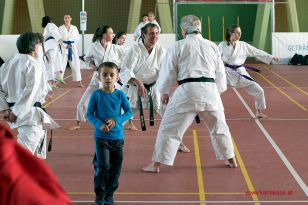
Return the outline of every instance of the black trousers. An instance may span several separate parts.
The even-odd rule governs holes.
[[[95,155],[94,156],[93,163],[95,172],[94,179],[94,189],[96,196],[96,202],[103,204],[106,198],[113,197],[113,193],[115,192],[118,187],[118,181],[121,171],[122,167],[123,155],[123,150],[124,140],[114,140],[99,138],[94,140]]]

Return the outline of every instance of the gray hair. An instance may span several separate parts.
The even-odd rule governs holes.
[[[188,16],[183,16],[181,19],[181,25],[180,25],[183,30],[188,34],[197,33],[201,33],[201,22],[197,16],[191,15],[186,15]]]

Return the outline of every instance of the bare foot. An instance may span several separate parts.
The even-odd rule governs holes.
[[[147,166],[141,169],[144,171],[145,172],[159,173],[159,171],[160,163],[154,162],[153,162]]]
[[[79,87],[84,88],[82,87],[86,87],[82,84],[80,84]]]
[[[178,151],[184,152],[185,153],[189,153],[190,151],[183,143],[182,141],[178,149]]]
[[[128,129],[132,131],[138,131],[138,128],[131,122],[129,122]]]
[[[236,160],[236,158],[234,157],[232,158],[231,158],[225,161],[225,166],[229,167],[230,168],[234,168],[238,167]]]
[[[76,126],[72,126],[68,129],[71,130],[78,130],[82,127],[79,125],[74,125]]]
[[[256,112],[256,118],[267,118],[267,116],[259,110]]]

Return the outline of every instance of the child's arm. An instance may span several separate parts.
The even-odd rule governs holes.
[[[123,91],[121,91],[121,99],[122,103],[121,105],[123,109],[124,113],[122,115],[115,117],[114,121],[116,122],[114,123],[119,123],[121,124],[126,121],[132,118],[132,110],[131,108],[128,100],[127,97]]]
[[[97,106],[97,94],[95,91],[91,96],[89,101],[87,110],[86,115],[86,116],[88,120],[95,128],[99,129],[103,130],[102,129],[105,124],[105,123],[96,117],[95,114]]]

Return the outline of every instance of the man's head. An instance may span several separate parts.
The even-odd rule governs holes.
[[[149,46],[154,46],[157,42],[159,34],[159,29],[157,25],[152,23],[148,23],[143,27],[141,29],[141,35],[143,42],[146,47]]]
[[[180,26],[182,30],[182,34],[184,38],[189,34],[196,33],[196,34],[201,33],[201,22],[198,17],[197,17],[193,15],[189,15],[182,17],[181,21],[181,25]]]
[[[32,32],[24,32],[26,33],[22,33],[17,39],[16,45],[19,52],[20,53],[22,54],[37,55],[39,46],[39,38],[37,34]]]

